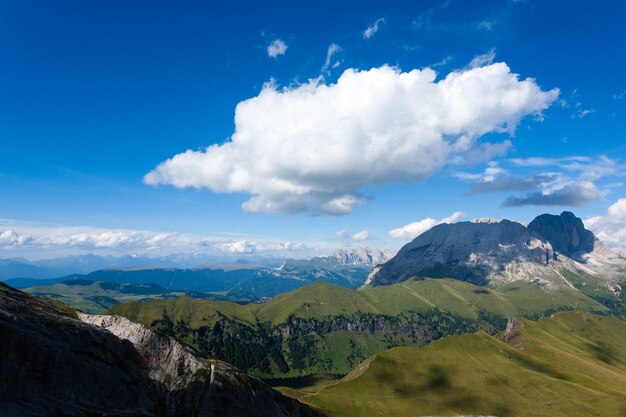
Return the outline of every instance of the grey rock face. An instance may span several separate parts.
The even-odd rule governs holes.
[[[583,221],[570,212],[563,212],[560,216],[556,215],[544,214],[537,217],[528,225],[528,229],[532,230],[536,232],[550,243],[556,252],[567,255],[569,257],[577,257],[583,254],[592,252],[596,243],[596,239],[592,232],[585,229]]]
[[[223,362],[196,358],[192,350],[169,338],[158,335],[143,326],[118,317],[81,315],[82,322],[73,310],[45,299],[28,295],[0,283],[0,415],[5,416],[226,416],[292,417],[319,416],[315,412],[295,400],[283,396],[264,383]]]
[[[414,276],[443,277],[451,277],[477,284],[486,284],[488,275],[503,272],[507,264],[518,262],[545,264],[553,260],[553,251],[550,243],[544,240],[535,232],[518,223],[502,219],[499,223],[485,222],[461,222],[453,224],[440,224],[425,232],[401,249],[396,256],[373,272],[369,279],[372,284],[384,285],[402,281]]]
[[[47,300],[29,296],[0,283],[0,416],[35,416],[44,415],[75,416],[111,414],[121,416],[160,415],[165,409],[165,403],[159,394],[159,386],[149,378],[147,371],[138,364],[139,358],[131,344],[115,337],[111,334],[77,320],[70,312]]]
[[[122,317],[106,315],[93,315],[77,313],[80,320],[108,331],[120,339],[130,341],[150,371],[150,378],[165,384],[170,388],[185,384],[189,378],[196,374],[201,369],[207,369],[207,364],[195,357],[192,350],[177,342],[172,338],[158,335],[142,325]]]

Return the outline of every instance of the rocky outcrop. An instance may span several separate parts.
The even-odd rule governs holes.
[[[503,335],[502,334],[501,340],[506,343],[509,343],[519,336],[523,327],[523,322],[517,318],[513,317],[508,320],[506,328]]]
[[[554,250],[569,257],[573,257],[580,258],[581,255],[592,252],[597,240],[592,232],[585,229],[582,220],[570,212],[564,211],[560,216],[556,215],[544,214],[537,217],[528,225],[528,229],[533,230],[549,242]]]
[[[64,306],[45,299],[28,295],[0,283],[0,415],[5,416],[173,416],[257,416],[261,417],[316,416],[315,412],[295,400],[283,396],[261,381],[251,377],[224,362],[196,358],[193,351],[170,338],[157,335],[143,326],[118,317],[80,315]]]
[[[80,320],[108,331],[120,339],[130,341],[149,370],[151,378],[166,385],[170,388],[186,384],[190,378],[202,369],[207,369],[206,363],[195,357],[191,349],[177,342],[172,338],[158,335],[146,327],[122,317],[106,315],[93,315],[77,313]]]

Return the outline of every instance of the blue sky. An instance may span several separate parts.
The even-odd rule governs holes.
[[[413,232],[462,211],[454,219],[489,217],[529,221],[538,213],[573,210],[614,247],[626,247],[626,205],[617,204],[626,196],[623,161],[626,155],[625,3],[609,1],[486,1],[479,4],[453,0],[424,2],[322,2],[298,6],[290,2],[82,2],[0,2],[0,220],[0,257],[39,257],[92,251],[165,253],[190,247],[194,250],[293,251],[294,255],[351,244],[396,248],[407,242]],[[437,86],[443,96],[455,90],[438,83],[451,74],[476,74],[483,69],[487,81],[482,90],[466,87],[459,116],[488,100],[522,88],[521,82],[530,77],[535,91],[504,116],[502,106],[487,109],[457,129],[426,92]],[[442,135],[439,143],[458,146],[435,164],[423,142],[421,120],[446,119],[430,135]],[[376,93],[379,80],[392,88],[403,87],[400,75],[430,67],[438,75],[422,89]],[[299,101],[307,88],[316,92],[327,86],[332,103],[344,100],[346,112],[366,120],[347,126],[320,94]],[[363,143],[373,131],[383,152],[367,160]],[[236,128],[247,141],[206,154],[205,147],[230,143]],[[159,164],[190,149],[193,153],[179,164],[154,171]],[[353,89],[333,87],[349,68],[355,75]],[[328,143],[351,151],[340,158],[317,137],[328,137]],[[401,161],[388,157],[406,140],[410,143]],[[298,191],[278,190],[270,180],[289,181],[294,175],[300,179],[285,186]],[[235,124],[235,106],[248,99],[250,104]],[[389,232],[426,219],[412,227],[397,240]],[[381,103],[359,113],[361,102],[380,99]],[[492,74],[485,70],[503,62],[509,70]],[[490,86],[506,79],[512,84],[494,92]],[[457,142],[464,134],[471,143],[463,147]],[[485,144],[501,144],[485,153]],[[259,194],[262,201],[244,204]],[[289,134],[276,125],[296,129]]]

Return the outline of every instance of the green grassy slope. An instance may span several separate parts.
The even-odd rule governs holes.
[[[483,333],[448,337],[432,343],[424,348],[396,348],[379,354],[367,360],[359,368],[339,382],[311,395],[285,390],[326,411],[330,417],[385,416],[407,417],[427,415],[447,416],[468,414],[479,415],[539,417],[567,416],[571,417],[608,416],[626,416],[626,322],[611,318],[604,318],[581,312],[569,312],[536,322],[524,321],[518,335],[506,343]]]
[[[458,314],[465,317],[476,318],[479,309],[506,316],[521,314],[529,314],[565,308],[607,311],[606,307],[577,291],[565,288],[553,292],[544,290],[533,284],[522,282],[511,283],[494,290],[451,279],[424,279],[422,280],[410,280],[389,286],[367,287],[361,290],[351,290],[323,283],[316,283],[289,293],[282,294],[261,305],[250,305],[251,309],[261,318],[276,323],[284,322],[290,315],[303,318],[319,318],[341,314],[347,315],[359,312],[398,315],[404,312],[416,310],[426,310],[436,308]]]
[[[248,305],[242,305],[230,302],[210,300],[201,300],[188,297],[181,297],[173,300],[160,299],[142,303],[135,302],[117,305],[112,308],[109,313],[126,317],[134,321],[150,325],[153,321],[161,319],[165,315],[175,321],[183,321],[192,328],[209,325],[213,325],[222,317],[227,317],[238,321],[252,324],[257,320]]]
[[[289,317],[308,319],[359,313],[385,314],[395,316],[407,311],[426,310],[436,308],[470,318],[476,318],[480,309],[505,316],[540,313],[546,311],[566,308],[599,311],[607,311],[606,307],[577,291],[563,288],[557,292],[546,291],[532,284],[521,282],[512,283],[494,290],[451,279],[426,279],[422,280],[409,280],[398,284],[354,290],[326,283],[315,283],[288,293],[281,294],[264,303],[239,304],[210,300],[195,300],[187,297],[179,300],[156,300],[145,303],[127,303],[114,306],[109,313],[125,316],[133,320],[148,324],[160,318],[164,311],[174,321],[183,320],[192,322],[192,328],[202,324],[213,324],[222,314],[235,319],[252,324],[258,321],[264,321],[276,324],[285,323]]]
[[[114,306],[109,312],[142,323],[191,345],[206,356],[222,359],[258,376],[268,378],[295,378],[311,375],[332,375],[348,373],[365,358],[394,346],[421,346],[444,336],[484,330],[492,334],[504,328],[507,316],[518,315],[537,317],[558,310],[578,308],[593,311],[606,311],[605,307],[576,291],[567,289],[556,292],[548,292],[531,284],[523,283],[510,284],[499,290],[492,290],[455,280],[443,279],[408,280],[391,286],[366,288],[358,291],[323,283],[317,283],[275,297],[264,303],[239,304],[183,297],[175,300],[155,300],[144,303],[127,303]]]

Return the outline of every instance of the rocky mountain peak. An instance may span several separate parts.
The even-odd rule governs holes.
[[[579,255],[592,252],[597,240],[592,232],[586,229],[581,219],[575,216],[572,212],[564,211],[559,215],[543,214],[535,218],[527,227],[536,232],[545,239],[550,242],[554,250],[569,257],[576,257]]]
[[[570,212],[564,212],[560,215],[543,214],[534,219],[528,226],[508,220],[495,221],[491,219],[438,225],[423,233],[402,248],[397,255],[371,272],[367,282],[376,285],[392,284],[412,277],[453,278],[481,285],[498,282],[506,282],[518,279],[541,283],[551,286],[565,285],[574,288],[562,272],[566,269],[574,273],[584,267],[588,273],[606,277],[615,272],[615,261],[621,265],[626,262],[607,248],[600,244],[591,231],[586,230],[581,219]]]
[[[412,276],[443,277],[456,278],[476,284],[487,284],[489,275],[502,272],[507,264],[518,262],[545,264],[553,260],[553,251],[550,243],[543,239],[538,234],[519,223],[508,220],[497,222],[460,222],[452,224],[440,224],[423,233],[402,248],[397,255],[371,274],[368,282],[376,284],[389,284],[405,280]]]
[[[382,250],[374,248],[364,247],[354,247],[356,248],[344,249],[339,249],[331,256],[335,258],[340,262],[347,265],[352,265],[375,266],[387,262],[390,258],[389,254]]]

